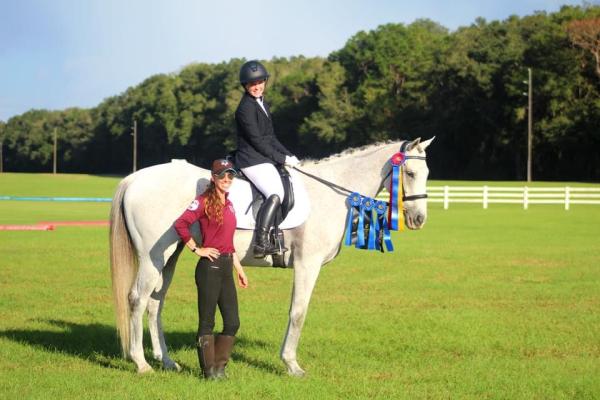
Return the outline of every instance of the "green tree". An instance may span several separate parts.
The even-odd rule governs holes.
[[[10,160],[12,169],[19,171],[43,171],[48,172],[51,165],[52,155],[52,132],[55,125],[52,112],[45,110],[31,110],[21,115],[11,118],[7,121],[6,128],[7,132],[6,139],[6,144],[12,155]]]
[[[58,141],[57,159],[59,172],[80,172],[86,170],[85,161],[86,148],[93,135],[89,110],[73,108],[60,111],[33,110],[12,118],[6,123],[6,136],[5,143],[9,151],[6,162],[16,171],[51,171],[53,159],[53,141],[54,133],[56,129]]]
[[[346,145],[354,146],[388,138],[413,137],[419,134],[424,123],[423,117],[428,105],[428,77],[434,65],[434,55],[438,52],[448,34],[447,30],[438,24],[428,20],[419,20],[409,25],[395,24],[383,25],[368,33],[360,32],[348,41],[344,48],[330,55],[330,60],[338,62],[346,71],[346,79],[345,86],[350,94],[351,103],[358,111],[347,132]]]
[[[559,11],[538,22],[537,26],[530,26],[527,33],[530,44],[526,57],[531,64],[535,65],[534,128],[534,173],[537,172],[537,179],[576,179],[581,180],[594,179],[600,171],[597,150],[600,144],[600,136],[597,127],[600,120],[600,82],[589,64],[582,63],[582,53],[571,45],[568,34],[568,27],[572,21],[599,14],[600,7],[564,7]],[[535,16],[524,18],[524,23],[534,20]]]
[[[600,17],[600,6],[583,5],[579,7],[566,6],[554,14],[538,13],[521,18],[513,16],[503,21],[476,20],[472,25],[451,32],[433,21],[418,20],[411,24],[387,24],[368,32],[357,32],[344,46],[326,59],[305,57],[277,58],[264,61],[271,74],[266,93],[272,112],[276,132],[284,144],[301,157],[321,157],[344,149],[387,139],[437,136],[437,145],[430,148],[432,176],[437,178],[522,179],[525,173],[527,118],[526,80],[528,67],[534,70],[534,179],[596,179],[600,174],[600,130],[600,84],[595,49],[583,43],[581,37],[595,38],[593,29]],[[59,137],[59,170],[122,173],[131,171],[133,154],[131,130],[134,119],[138,124],[138,168],[179,158],[207,167],[213,158],[224,156],[236,146],[234,114],[243,92],[238,81],[238,72],[245,59],[233,59],[219,64],[190,64],[176,73],[155,75],[88,110],[74,109],[59,111],[32,110],[10,119],[4,126],[5,164],[14,170],[47,171],[51,168],[52,132],[56,127]]]
[[[268,85],[266,96],[271,108],[275,130],[282,143],[300,157],[313,155],[316,148],[316,143],[304,141],[302,127],[306,119],[319,108],[317,97],[317,78],[322,73],[325,60],[321,58],[293,57],[289,59],[278,58],[265,63],[271,75]]]
[[[347,133],[351,128],[352,121],[358,120],[359,110],[352,104],[348,89],[345,85],[346,79],[346,73],[344,69],[338,62],[328,61],[316,79],[318,108],[306,117],[300,128],[300,141],[302,146],[310,150],[309,155],[316,157],[321,157],[333,152],[339,151],[343,149],[347,139]]]
[[[526,90],[527,68],[534,70],[534,179],[583,179],[576,176],[585,169],[581,163],[598,164],[590,153],[582,157],[580,145],[584,143],[592,149],[595,142],[590,125],[596,121],[598,92],[585,76],[566,35],[564,26],[568,21],[591,11],[577,7],[565,7],[558,13],[549,15],[540,13],[522,18],[512,17],[505,21],[488,23],[480,19],[472,26],[460,29],[450,37],[447,49],[443,54],[432,80],[436,87],[430,99],[431,107],[436,111],[429,116],[436,126],[435,130],[439,137],[438,145],[451,151],[452,157],[441,157],[434,169],[445,172],[441,177],[468,178],[524,179],[525,168],[527,120],[526,99],[522,94]],[[582,176],[591,177],[589,168]]]

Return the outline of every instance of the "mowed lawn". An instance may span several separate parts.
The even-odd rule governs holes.
[[[171,356],[184,367],[181,373],[162,371],[158,362],[154,374],[138,376],[132,363],[121,358],[114,326],[108,257],[108,229],[104,227],[59,227],[54,231],[0,232],[0,398],[172,399],[197,398],[322,399],[592,399],[600,397],[600,206],[573,206],[568,212],[558,205],[531,205],[527,211],[516,205],[492,205],[485,211],[478,205],[454,204],[445,212],[439,204],[432,204],[424,230],[394,233],[395,252],[382,254],[344,247],[338,259],[323,268],[314,293],[299,348],[299,361],[308,373],[303,379],[288,377],[278,354],[286,326],[293,270],[247,267],[251,288],[239,291],[242,325],[229,369],[230,380],[223,382],[200,381],[194,342],[197,321],[193,255],[183,252],[162,316]],[[0,195],[77,196],[111,197],[119,178],[65,175],[0,174]],[[0,223],[34,223],[44,220],[106,220],[110,204],[0,201]],[[145,333],[146,356],[151,359],[149,335]]]

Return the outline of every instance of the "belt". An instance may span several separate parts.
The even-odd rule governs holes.
[[[216,258],[216,260],[220,259],[224,259],[231,258],[233,257],[233,253],[220,253],[219,257]],[[204,259],[211,260],[207,257],[202,256],[201,259]]]

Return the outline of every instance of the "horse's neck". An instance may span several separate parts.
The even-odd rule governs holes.
[[[330,261],[338,253],[344,231],[347,210],[346,199],[348,194],[310,178],[302,177],[310,197],[311,205],[311,214],[305,225],[306,232],[311,234],[303,234],[301,238],[302,247],[306,250],[300,253],[314,257],[321,257],[321,264]],[[399,148],[398,144],[372,146],[363,150],[356,150],[351,153],[346,153],[316,162],[310,162],[303,164],[302,169],[334,184],[365,196],[374,197],[383,179],[387,161]]]
[[[308,165],[306,169],[323,178],[328,180],[353,192],[358,192],[362,195],[370,197],[375,196],[384,178],[384,166],[393,154],[398,151],[399,143],[390,143],[382,145],[370,147],[363,150],[357,150],[350,154],[331,157],[331,158]]]

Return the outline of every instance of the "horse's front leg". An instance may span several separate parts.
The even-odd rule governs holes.
[[[148,304],[148,311],[149,329],[151,337],[154,358],[162,362],[165,369],[172,370],[181,371],[181,367],[169,357],[162,325],[161,315],[167,291],[173,278],[176,262],[180,253],[180,249],[173,254],[162,271],[161,277],[155,290],[150,297]]]
[[[312,293],[321,268],[320,260],[314,259],[294,263],[294,280],[288,326],[282,346],[280,355],[282,360],[286,365],[289,374],[293,376],[302,376],[306,373],[300,366],[297,361],[297,349],[302,329],[304,323]]]

